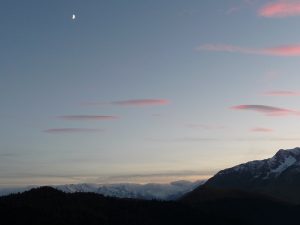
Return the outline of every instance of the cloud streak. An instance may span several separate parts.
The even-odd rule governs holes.
[[[286,56],[284,57],[293,56],[300,56],[300,44],[294,44],[277,46],[273,47],[261,48],[253,48],[237,46],[233,45],[221,44],[207,44],[199,46],[195,49],[198,51],[203,51],[224,52],[236,53],[251,54],[261,55],[278,56]]]
[[[260,8],[258,12],[259,16],[270,18],[280,18],[292,16],[300,16],[300,1],[298,0],[276,0],[278,1],[267,4]]]
[[[105,115],[65,115],[63,116],[58,116],[57,118],[65,120],[78,121],[88,121],[93,120],[91,121],[108,120],[114,120],[119,118],[117,116]]]
[[[273,129],[260,127],[256,127],[254,128],[253,128],[249,131],[254,132],[273,132]]]
[[[115,101],[109,103],[113,105],[126,106],[134,106],[139,107],[148,106],[165,105],[170,103],[170,101],[165,99],[133,99],[131,100]]]
[[[243,9],[247,8],[254,4],[257,0],[243,0],[241,1],[240,2],[240,3],[236,5],[230,7],[225,13],[228,15],[235,13],[242,10]]]
[[[229,15],[239,11],[241,7],[237,6],[232,6],[234,7],[230,7],[226,12],[227,15]]]
[[[77,133],[93,133],[105,131],[103,129],[99,129],[83,128],[54,128],[52,129],[47,129],[43,131],[43,132],[51,134],[60,134]]]
[[[197,124],[189,123],[191,124],[186,124],[186,127],[191,128],[207,130],[213,130],[224,129],[227,127],[222,125],[217,125],[201,124]]]
[[[219,139],[218,138],[202,137],[181,137],[179,138],[146,138],[145,140],[149,141],[158,142],[198,142],[215,141],[219,141]]]
[[[271,106],[263,105],[239,105],[231,107],[231,109],[236,110],[244,110],[253,111],[264,114],[264,115],[269,116],[288,116],[293,115],[300,116],[300,112],[298,111],[293,110],[289,109],[275,107]]]
[[[277,90],[273,91],[268,91],[263,93],[264,96],[300,96],[300,92],[298,91],[299,92],[293,91],[286,91]]]

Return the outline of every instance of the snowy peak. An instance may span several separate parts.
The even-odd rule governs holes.
[[[294,165],[299,165],[300,159],[300,148],[294,148],[296,149],[284,150],[279,150],[272,158],[267,161],[269,165],[270,169],[270,173],[274,173],[278,176],[279,175],[283,172],[290,167]]]
[[[270,177],[276,177],[278,176],[287,169],[292,166],[300,166],[300,148],[297,148],[285,150],[281,149],[271,158],[263,160],[257,160],[238,165],[234,167],[220,171],[217,175],[221,175],[231,173],[244,173],[246,172],[252,174],[256,178],[261,178],[266,179]]]
[[[176,199],[188,192],[191,191],[203,183],[205,181],[188,182],[190,181],[177,181],[166,184],[153,183],[143,184],[126,183],[114,184],[75,184],[55,186],[56,189],[69,193],[80,192],[91,192],[113,197],[124,198],[149,199],[171,200]]]
[[[295,149],[279,150],[273,157],[266,159],[253,161],[238,165],[234,167],[227,169],[221,171],[207,181],[204,185],[212,188],[229,189],[248,191],[258,192],[291,201],[300,203],[300,148],[293,148]]]

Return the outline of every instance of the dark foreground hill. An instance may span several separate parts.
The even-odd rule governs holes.
[[[231,220],[227,221],[227,218],[211,218],[203,212],[194,210],[190,207],[182,203],[176,202],[148,201],[144,200],[122,199],[106,197],[98,194],[90,193],[65,193],[49,187],[42,187],[25,192],[21,194],[15,194],[0,198],[0,216],[2,225],[22,225],[26,224],[35,225],[125,225],[133,225],[188,224],[234,224]]]
[[[296,206],[278,202],[260,195],[251,194],[250,196],[242,194],[234,196],[223,193],[219,194],[220,197],[203,201],[189,201],[167,202],[109,198],[97,194],[87,193],[79,193],[67,194],[48,187],[44,187],[29,191],[0,198],[0,216],[2,225],[19,225],[23,224],[38,225],[155,225],[197,225],[255,225],[266,225],[270,224],[275,225],[294,225],[299,224],[298,216],[300,212],[300,208]],[[207,190],[206,194],[210,194],[211,190]],[[213,190],[214,196],[218,190]]]

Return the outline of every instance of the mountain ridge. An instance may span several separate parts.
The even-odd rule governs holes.
[[[295,203],[300,203],[300,147],[285,150],[281,149],[272,157],[264,160],[256,160],[245,163],[226,169],[220,171],[214,176],[206,181],[205,185],[203,186],[220,189],[233,189],[264,194],[287,201]]]
[[[255,194],[245,195],[241,192],[237,194],[237,197],[233,196],[223,199],[211,199],[205,202],[199,202],[196,204],[190,202],[176,201],[141,200],[133,199],[124,199],[108,197],[94,193],[66,193],[50,187],[39,187],[20,194],[13,194],[8,196],[0,197],[0,208],[1,224],[6,225],[21,225],[25,224],[38,225],[101,225],[167,225],[165,224],[180,225],[185,224],[192,225],[196,224],[215,225],[264,225],[268,224],[277,225],[299,225],[298,216],[300,211],[300,207],[279,202]]]
[[[203,183],[205,182],[201,180],[193,182],[183,180],[179,180],[173,182],[161,184],[162,183],[149,183],[145,184],[129,183],[104,184],[86,183],[73,184],[57,185],[49,185],[52,187],[63,192],[68,193],[83,192],[87,192],[99,194],[110,197],[125,198],[130,198],[150,200],[154,199],[161,200],[174,200],[179,198],[186,193],[191,191]],[[6,188],[0,189],[0,196],[3,196],[15,193],[21,193],[29,190],[33,188],[37,188],[39,186],[31,186],[27,187],[11,188]]]

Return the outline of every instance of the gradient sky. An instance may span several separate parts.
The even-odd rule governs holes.
[[[251,160],[271,157],[279,148],[292,148],[300,145],[300,135],[298,127],[300,116],[300,69],[300,32],[299,28],[300,10],[300,1],[290,0],[200,0],[134,0],[128,1],[106,0],[2,0],[0,10],[0,91],[0,125],[0,186],[8,186],[30,184],[49,184],[91,182],[159,182],[180,179],[198,179],[212,175],[218,170]],[[72,19],[74,13],[77,19]]]

